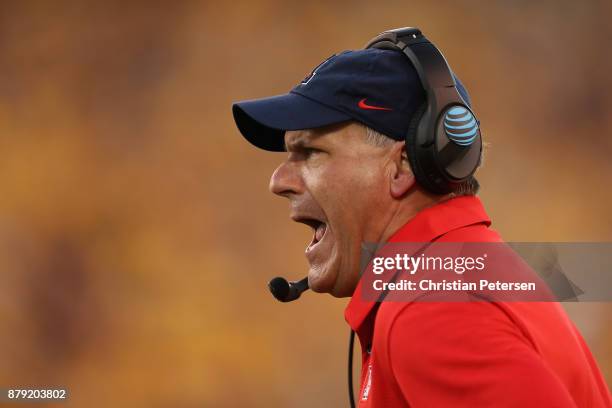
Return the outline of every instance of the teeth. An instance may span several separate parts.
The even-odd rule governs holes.
[[[321,240],[323,237],[325,233],[326,229],[326,224],[324,223],[320,223],[317,227],[315,231],[315,239],[317,242]]]

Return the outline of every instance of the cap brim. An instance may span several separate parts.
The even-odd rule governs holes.
[[[238,128],[244,137],[252,144],[262,149],[270,151],[285,151],[284,132],[288,130],[299,130],[316,128],[350,120],[351,116],[332,108],[328,107],[296,93],[287,94],[266,98],[236,102],[232,107],[234,119]]]

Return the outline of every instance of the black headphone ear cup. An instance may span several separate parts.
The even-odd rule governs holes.
[[[432,187],[428,181],[424,170],[419,162],[416,144],[417,143],[417,139],[416,135],[419,124],[427,108],[427,103],[424,103],[415,111],[411,118],[406,136],[406,144],[405,146],[410,166],[417,181],[423,188],[431,191]]]

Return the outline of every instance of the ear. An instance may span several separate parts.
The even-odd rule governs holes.
[[[413,173],[410,167],[409,161],[404,147],[406,142],[398,142],[393,145],[391,153],[392,167],[390,178],[390,193],[393,198],[398,199],[405,195],[415,184],[416,181]]]

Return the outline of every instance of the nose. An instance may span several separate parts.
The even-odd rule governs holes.
[[[295,162],[289,161],[285,161],[274,171],[270,179],[269,188],[272,193],[280,196],[289,197],[293,194],[301,194],[303,191],[303,183]]]

